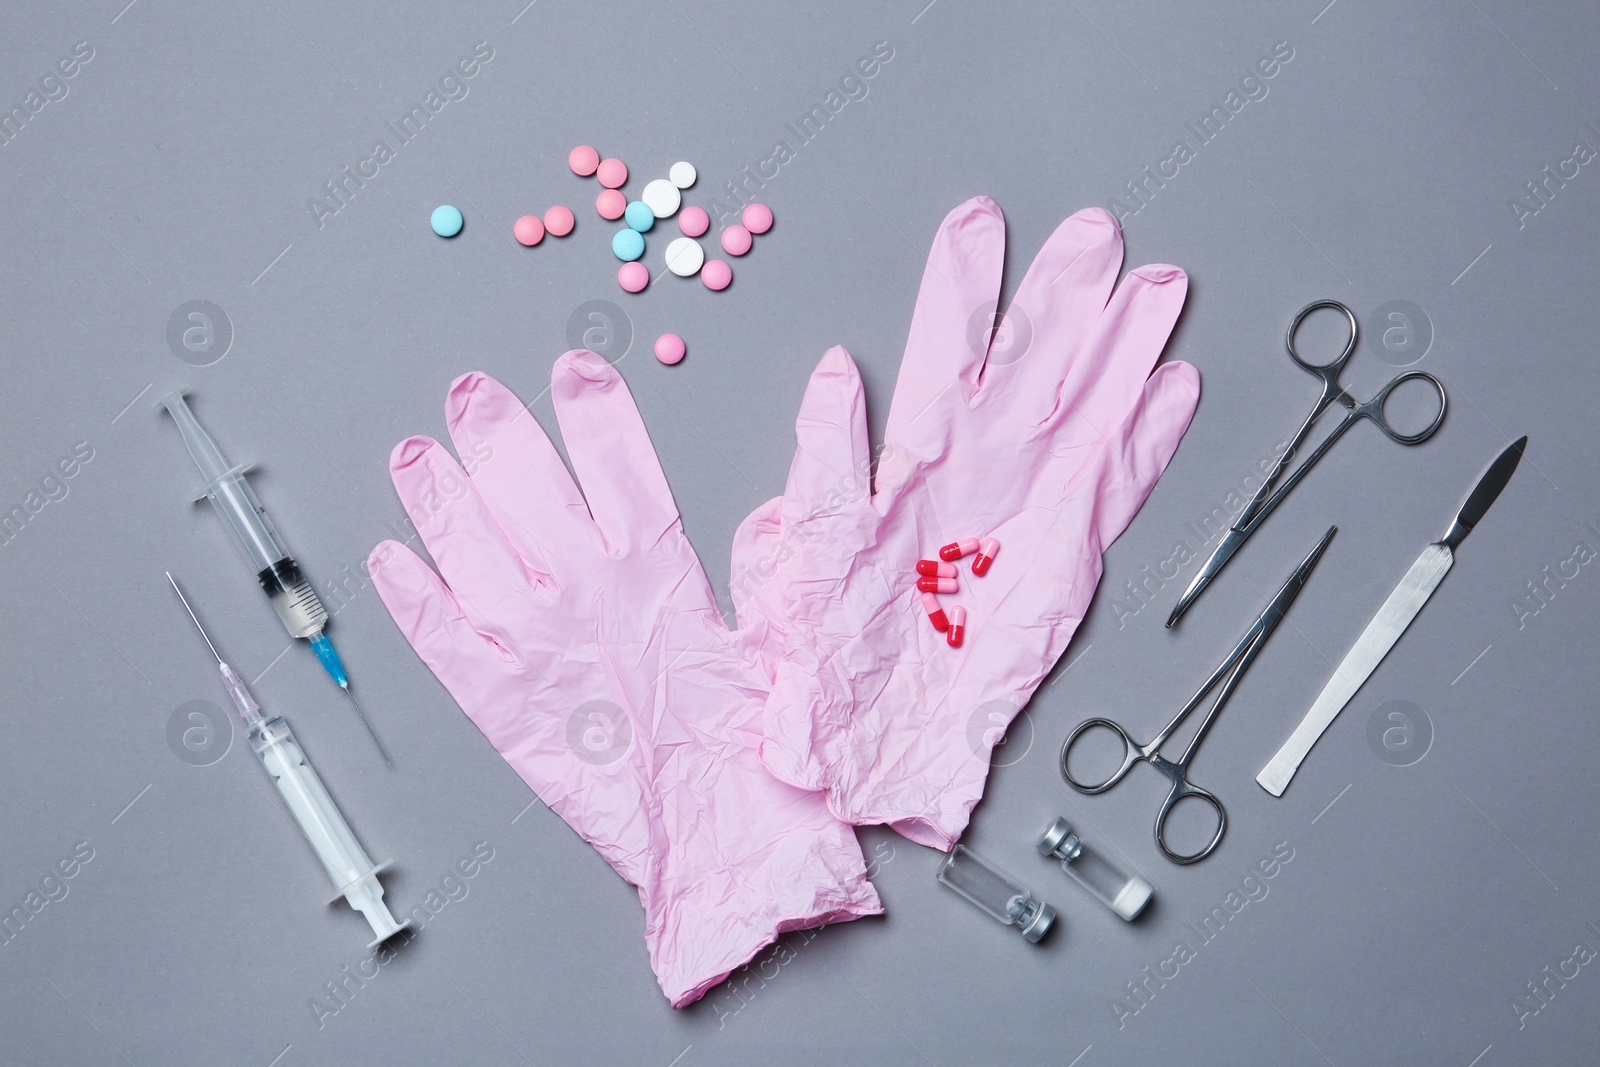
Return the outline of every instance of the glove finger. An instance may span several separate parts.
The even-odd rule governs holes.
[[[1148,379],[1109,454],[1110,462],[1096,497],[1095,519],[1099,545],[1108,547],[1133,519],[1172,458],[1193,417],[1200,394],[1199,372],[1187,362],[1175,361],[1162,365]]]
[[[598,536],[581,493],[543,429],[521,401],[498,380],[474,371],[453,382],[446,401],[447,424],[457,452],[471,468],[471,479],[503,531],[531,569],[546,577],[564,557],[570,565],[599,548]]]
[[[447,450],[434,439],[420,435],[400,442],[391,453],[390,471],[397,493],[454,596],[481,625],[493,620],[496,626],[505,626],[528,615],[528,595],[535,579],[525,567],[474,486]]]
[[[731,595],[738,627],[742,631],[764,625],[780,649],[785,626],[785,616],[778,590],[778,568],[781,564],[783,497],[779,496],[763,503],[741,522],[734,535],[731,557]]]
[[[813,516],[835,512],[845,502],[865,498],[870,490],[870,453],[862,383],[855,364],[845,349],[837,346],[827,351],[812,374],[796,421],[797,446],[784,495],[784,519],[791,529]]]
[[[509,708],[506,702],[492,699],[492,690],[505,673],[506,659],[491,638],[482,633],[458,599],[429,566],[402,544],[387,540],[376,546],[368,558],[368,570],[380,597],[400,631],[426,665],[498,749],[509,725],[498,720]]]
[[[732,593],[737,629],[735,639],[752,658],[760,670],[769,690],[774,683],[789,627],[787,606],[779,573],[786,557],[781,514],[783,498],[777,497],[761,505],[741,523],[735,534],[733,548]]]
[[[1099,207],[1079,211],[1061,223],[1036,256],[1010,304],[988,352],[979,393],[980,401],[1000,402],[1026,426],[1043,421],[1053,409],[1056,391],[1106,306],[1121,266],[1124,244],[1114,216]]]
[[[1141,266],[1129,274],[1117,288],[1068,371],[1059,391],[1059,402],[1053,417],[1059,420],[1060,444],[1072,445],[1115,433],[1143,392],[1151,369],[1160,357],[1183,306],[1187,292],[1187,275],[1179,268],[1162,264]]]
[[[615,369],[600,356],[587,350],[571,350],[558,359],[552,371],[552,397],[563,438],[591,515],[608,547],[622,551],[654,545],[665,531],[678,521],[678,512],[655,451],[627,385]]]
[[[977,384],[1000,291],[1005,251],[1005,225],[1000,209],[991,199],[979,196],[956,207],[942,222],[927,260],[888,419],[887,440],[927,456],[943,439],[948,420],[939,417],[933,402],[948,392],[951,400],[965,403]]]

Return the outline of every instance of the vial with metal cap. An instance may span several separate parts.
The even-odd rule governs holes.
[[[1028,889],[963,846],[958,844],[941,863],[936,873],[938,880],[1002,923],[1015,926],[1029,942],[1036,943],[1043,938],[1057,918],[1056,908],[1034,898]]]
[[[1058,858],[1065,872],[1124,920],[1131,921],[1141,912],[1153,894],[1152,886],[1141,877],[1126,874],[1096,851],[1088,850],[1066,820],[1058,817],[1041,835],[1036,847],[1042,856]]]

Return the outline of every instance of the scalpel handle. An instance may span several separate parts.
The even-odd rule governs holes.
[[[1274,796],[1281,797],[1306,756],[1364,681],[1365,677],[1351,677],[1340,671],[1331,678],[1313,705],[1290,736],[1256,777],[1257,784]]]
[[[1276,797],[1283,794],[1306,755],[1355,693],[1360,689],[1415,618],[1454,563],[1451,549],[1439,542],[1426,547],[1350,649],[1296,729],[1257,776],[1257,784]]]

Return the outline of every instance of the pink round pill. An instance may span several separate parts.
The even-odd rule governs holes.
[[[603,219],[610,220],[616,220],[624,215],[626,208],[626,197],[615,189],[605,189],[596,197],[596,210]]]
[[[513,227],[513,233],[516,240],[522,245],[531,247],[539,244],[545,235],[546,227],[539,217],[531,215],[525,215],[516,220]]]
[[[646,288],[650,280],[650,273],[647,267],[637,261],[623,263],[618,273],[618,280],[622,289],[630,293],[637,293]]]
[[[766,233],[771,227],[773,223],[773,213],[769,207],[760,203],[751,203],[744,208],[741,217],[742,224],[750,233],[758,235]]]
[[[707,288],[716,291],[720,291],[728,287],[732,280],[732,270],[727,262],[720,260],[710,260],[702,266],[700,275]]]
[[[627,198],[615,189],[604,189],[595,199],[595,210],[600,214],[600,218],[615,221],[622,218],[622,214],[627,212]]]
[[[601,184],[608,189],[617,189],[626,183],[628,176],[628,169],[622,161],[613,157],[605,159],[598,164],[596,173]]]
[[[678,216],[678,222],[680,229],[684,236],[695,238],[702,236],[709,228],[710,222],[708,214],[704,209],[698,206],[690,206],[683,209]]]
[[[575,174],[586,177],[595,174],[600,162],[599,154],[594,148],[586,145],[582,145],[573,149],[569,155],[569,166]]]
[[[686,344],[680,336],[672,333],[667,333],[660,336],[654,343],[654,353],[660,362],[667,365],[672,365],[681,361],[684,357],[686,350]]]
[[[721,235],[721,246],[726,253],[735,256],[741,256],[747,253],[752,245],[752,239],[750,231],[742,225],[734,224],[725,228]]]
[[[572,232],[575,224],[575,218],[573,212],[565,206],[558,205],[550,207],[545,213],[543,220],[545,229],[554,237],[563,237]]]

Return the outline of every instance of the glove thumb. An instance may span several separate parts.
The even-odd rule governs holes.
[[[1171,459],[1191,421],[1199,399],[1200,386],[1198,370],[1186,362],[1176,361],[1162,365],[1152,374],[1116,438],[1108,442],[1108,463],[1097,494],[1096,527],[1100,546],[1108,547],[1132,521]]]
[[[803,524],[808,518],[837,512],[843,504],[870,496],[871,465],[862,382],[854,362],[843,347],[829,348],[812,374],[796,422],[797,449],[791,468],[782,507],[785,537],[804,536]]]
[[[782,508],[784,498],[779,495],[761,504],[744,519],[735,532],[731,554],[730,589],[738,630],[743,638],[750,642],[770,678],[783,649],[787,614],[779,583],[779,568],[788,559],[783,544]]]

